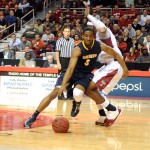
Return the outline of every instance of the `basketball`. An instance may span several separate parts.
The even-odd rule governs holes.
[[[57,117],[53,120],[52,124],[52,128],[55,133],[66,133],[68,131],[69,127],[69,122],[67,118],[63,117]]]

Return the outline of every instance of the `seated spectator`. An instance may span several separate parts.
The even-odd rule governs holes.
[[[51,45],[48,45],[48,41],[46,40],[42,41],[44,42],[44,45],[42,49],[41,49],[37,52],[38,54],[39,55],[43,57],[47,56],[46,55],[46,52],[52,52],[53,51],[53,47],[52,49]]]
[[[131,24],[131,20],[128,18],[127,14],[124,14],[118,21],[118,23],[121,28],[122,29],[123,29],[127,28],[128,24]]]
[[[14,59],[15,58],[14,55],[14,51],[10,49],[9,44],[5,44],[4,47],[3,55],[4,53],[4,59]]]
[[[19,67],[35,67],[35,62],[33,59],[32,61],[31,54],[30,52],[26,52],[25,55],[25,57],[21,59],[20,58]]]
[[[136,58],[135,49],[136,48],[131,47],[128,53],[126,53],[125,58],[125,62],[134,62]]]
[[[140,63],[150,63],[150,54],[148,52],[147,47],[143,47],[142,52],[139,57],[135,60],[135,62]]]
[[[29,11],[30,3],[26,0],[21,0],[23,1],[19,3],[19,9],[22,9],[24,14],[28,12]]]
[[[137,29],[136,34],[137,43],[142,44],[143,44],[144,40],[144,37],[142,37],[143,34],[142,33],[139,29],[138,31]]]
[[[123,36],[119,36],[117,42],[118,40],[118,47],[121,51],[122,53],[126,53],[127,51],[127,43],[123,41]]]
[[[39,56],[38,51],[42,50],[43,46],[44,48],[44,43],[39,34],[36,34],[35,37],[36,38],[32,40],[32,48],[35,52],[36,57],[39,58],[40,58],[40,54]]]
[[[127,52],[129,52],[129,50],[132,46],[132,40],[129,36],[129,30],[128,32],[127,30],[123,32],[123,41],[126,42],[127,46]]]
[[[19,30],[21,25],[21,19],[23,16],[22,10],[18,8],[18,7],[17,3],[14,7],[14,16],[15,16],[17,20],[16,19],[17,23],[16,21],[17,29],[18,30]]]
[[[127,28],[124,29],[124,31],[128,31],[129,33],[129,37],[132,38],[137,35],[136,34],[136,33],[132,26],[132,24],[128,24]]]
[[[124,14],[124,12],[120,9],[119,9],[118,5],[115,5],[113,11],[112,10],[112,15],[113,15],[115,20],[119,20]]]
[[[35,25],[35,29],[36,29],[42,34],[43,34],[44,26],[42,23],[42,20],[41,19],[37,19],[37,23]]]
[[[45,34],[42,35],[42,39],[44,42],[44,40],[48,41],[51,35],[52,36],[54,37],[54,34],[52,33],[50,28],[48,26],[45,30]]]
[[[132,21],[136,18],[139,13],[139,12],[137,9],[136,10],[134,5],[130,5],[130,9],[126,11],[126,13],[128,16],[128,18],[132,20]]]
[[[94,9],[92,12],[92,17],[93,15],[96,19],[100,20],[100,16],[98,15],[96,10]]]
[[[52,48],[52,51],[55,51],[56,45],[56,41],[54,40],[54,36],[52,35],[50,35],[48,42],[48,46],[49,44]]]
[[[3,9],[4,16],[5,16],[9,15],[10,11],[9,7],[10,6],[6,5],[4,11]]]
[[[133,29],[136,31],[137,30],[141,30],[141,26],[142,25],[138,24],[138,19],[134,19],[134,20],[132,24]]]
[[[5,8],[6,4],[8,7],[9,3],[7,0],[1,0],[1,5],[0,6],[1,8]]]
[[[8,26],[13,24],[17,22],[17,19],[14,15],[14,11],[12,10],[10,10],[9,15],[6,16],[6,19]],[[13,26],[9,28],[9,33],[15,32],[14,31],[14,26]]]
[[[20,48],[19,49],[20,51],[24,50],[26,46],[29,46],[31,48],[32,47],[31,42],[27,40],[25,36],[22,36],[21,39]]]
[[[48,55],[50,56],[47,56],[47,60],[44,62],[43,67],[44,68],[56,68],[57,66],[55,61],[52,55]]]
[[[125,0],[125,3],[126,7],[134,6],[134,0]]]
[[[144,6],[144,1],[142,0],[135,0],[135,7],[138,8],[143,8]]]
[[[37,58],[36,57],[33,50],[28,46],[25,46],[24,50],[21,50],[25,52],[30,52],[31,56],[31,60],[32,58],[33,60]]]
[[[145,23],[147,19],[150,19],[150,15],[147,14],[147,10],[143,10],[143,12],[141,16],[141,18]]]
[[[15,5],[19,5],[18,4],[17,0],[11,0],[9,3],[9,7],[11,8],[15,8]]]
[[[150,34],[148,34],[144,39],[143,43],[147,48],[147,49],[150,54]]]
[[[23,36],[24,36],[29,40],[30,40],[34,39],[36,34],[40,34],[38,35],[42,34],[35,28],[34,23],[30,23],[30,28],[26,30],[23,34]]]
[[[15,34],[13,34],[12,33],[11,38],[9,45],[10,49],[14,51],[15,53],[15,51],[19,51],[20,49],[19,50],[21,42],[20,39],[17,39]]]
[[[123,36],[123,34],[121,30],[120,29],[118,24],[114,24],[111,30],[112,30],[112,32],[116,38],[116,40],[119,36]]]
[[[6,27],[7,23],[4,16],[3,17],[3,13],[4,12],[0,11],[0,40],[3,36],[4,31],[1,30],[4,30]],[[7,32],[6,30],[5,33]]]
[[[74,45],[76,46],[81,42],[80,37],[78,34],[75,34],[74,39]]]
[[[142,37],[146,37],[148,34],[146,31],[145,26],[143,26],[141,27]]]
[[[146,20],[145,25],[145,31],[148,33],[150,33],[150,18]]]
[[[136,19],[138,20],[138,24],[140,24],[142,26],[146,25],[145,24],[144,20],[141,19],[141,15],[137,15]]]
[[[132,47],[136,49],[137,49],[138,44],[137,41],[136,37],[133,37],[132,40]]]

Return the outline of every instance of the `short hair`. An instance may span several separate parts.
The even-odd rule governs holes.
[[[64,25],[62,29],[63,32],[64,30],[65,29],[71,29],[70,26],[66,25]]]
[[[86,27],[85,29],[84,27],[83,34],[87,31],[91,31],[94,35],[94,31],[93,28],[90,27]]]

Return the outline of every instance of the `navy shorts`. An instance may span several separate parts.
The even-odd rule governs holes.
[[[75,70],[69,82],[69,84],[74,85],[74,87],[79,84],[80,85],[84,87],[86,89],[89,85],[89,84],[91,81],[93,77],[93,74],[91,73],[85,73]],[[61,86],[65,73],[63,71],[58,78],[55,86]]]

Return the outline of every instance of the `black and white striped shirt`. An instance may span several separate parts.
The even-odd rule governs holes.
[[[72,51],[74,48],[74,39],[70,37],[68,38],[70,39],[64,39],[66,38],[62,37],[58,39],[56,43],[56,49],[55,50],[59,52],[60,52],[60,57],[70,58],[71,56]]]

